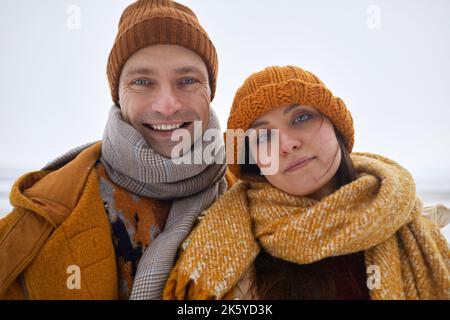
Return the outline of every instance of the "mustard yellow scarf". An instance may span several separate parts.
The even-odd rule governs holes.
[[[222,299],[237,283],[245,271],[251,266],[261,247],[273,256],[300,264],[308,264],[328,257],[364,251],[366,268],[372,266],[379,280],[370,291],[371,299],[450,299],[450,253],[448,244],[435,225],[421,215],[422,203],[416,196],[414,180],[409,172],[391,160],[373,154],[353,153],[352,158],[359,178],[319,201],[306,197],[297,197],[283,192],[267,183],[238,183],[206,211],[202,220],[184,243],[180,257],[169,277],[164,293],[164,299]]]

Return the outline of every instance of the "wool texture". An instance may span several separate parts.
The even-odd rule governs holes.
[[[330,91],[317,76],[296,66],[272,66],[249,76],[235,95],[228,120],[227,129],[236,130],[235,135],[240,138],[238,130],[240,129],[245,133],[256,119],[272,109],[295,104],[314,107],[328,118],[344,136],[346,149],[351,153],[354,145],[354,130],[352,117],[344,102]],[[239,150],[237,141],[227,137],[227,145],[234,142],[234,163],[229,164],[229,168],[237,178],[241,178],[240,173],[240,167],[237,162]]]
[[[164,299],[223,299],[238,282],[246,270],[250,267],[261,248],[276,257],[299,264],[308,264],[330,257],[363,251],[367,269],[372,266],[377,270],[380,281],[370,288],[371,299],[450,299],[450,254],[448,244],[436,225],[421,215],[422,203],[416,196],[414,180],[408,171],[393,161],[378,155],[366,153],[353,153],[351,156],[358,174],[358,178],[319,201],[310,198],[290,195],[264,182],[241,182],[236,185],[207,210],[203,219],[183,245],[183,251],[167,283],[164,294]]]
[[[207,208],[222,194],[227,190],[227,184],[235,179],[231,174],[225,176],[227,169],[223,141],[221,141],[212,164],[203,162],[199,164],[191,163],[179,164],[168,158],[161,156],[151,148],[137,130],[123,120],[120,109],[117,105],[113,105],[110,110],[103,138],[100,161],[105,168],[108,176],[116,185],[138,196],[159,200],[168,200],[172,201],[165,228],[145,251],[140,259],[133,284],[130,299],[161,299],[164,286],[175,259],[179,245],[186,238],[200,214]],[[45,169],[52,170],[61,167],[64,163],[73,159],[92,144],[88,144],[73,149],[46,165]],[[202,159],[203,151],[209,143],[206,138],[194,144],[193,148],[184,157],[192,159]],[[207,129],[220,130],[219,122],[214,111],[210,108],[210,116]]]
[[[139,262],[144,252],[152,243],[157,236],[163,232],[171,205],[171,201],[166,201],[137,196],[137,195],[120,187],[110,180],[102,164],[99,161],[96,166],[96,170],[99,178],[100,191],[108,218],[111,224],[112,238],[115,249],[118,273],[118,278],[119,298],[123,300],[129,299],[135,276]]]
[[[168,0],[138,0],[127,7],[121,16],[118,28],[118,32],[109,56],[107,68],[107,73],[113,102],[119,104],[119,92],[118,88],[121,72],[127,60],[136,52],[146,47],[159,44],[177,45],[193,51],[203,59],[208,70],[211,93],[211,101],[214,97],[218,70],[218,58],[215,48],[208,35],[199,22],[193,11],[187,7],[174,1]]]
[[[218,197],[226,191],[227,185],[224,175],[227,169],[223,143],[217,151],[214,163],[178,163],[172,159],[161,156],[150,147],[140,133],[123,119],[118,105],[113,105],[110,111],[103,139],[101,161],[105,168],[109,178],[117,185],[137,195],[159,200],[171,200],[172,203],[164,230],[143,253],[138,266],[131,293],[130,299],[161,299],[164,286],[175,259],[180,244],[189,234],[199,215],[213,203]],[[203,151],[208,144],[205,138],[195,142],[192,148],[182,156],[191,159],[202,159]],[[207,129],[220,129],[219,123],[214,111],[210,108],[210,116]]]
[[[79,200],[70,215],[58,228],[54,230],[25,269],[15,282],[3,296],[0,292],[0,299],[63,300],[109,300],[118,298],[117,279],[117,273],[114,250],[112,243],[110,227],[100,195],[98,177],[95,170],[88,170],[87,179],[81,191]],[[44,175],[49,173],[40,171],[28,174],[22,178],[16,183],[11,196],[12,203],[16,208],[12,213],[33,210],[29,205],[32,201],[20,194],[20,184],[27,180],[35,182],[45,179]],[[68,274],[69,266],[77,266],[81,275],[81,287],[77,289],[68,289],[68,277],[74,274],[73,268]],[[76,181],[79,177],[59,175],[69,181]],[[80,167],[85,168],[86,162],[77,160]],[[74,192],[69,186],[61,187],[68,192]],[[28,235],[24,232],[22,236],[24,242]],[[35,208],[40,204],[34,203]],[[28,228],[27,232],[34,232]],[[19,250],[13,254],[20,254]],[[46,208],[40,208],[39,212]],[[92,154],[92,150],[87,152]],[[26,288],[26,292],[21,288]]]

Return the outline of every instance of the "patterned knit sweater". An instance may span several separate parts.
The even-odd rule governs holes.
[[[159,234],[163,231],[171,205],[171,201],[161,201],[138,196],[114,184],[108,176],[104,167],[99,161],[95,166],[99,177],[101,194],[111,226],[112,237],[116,255],[119,286],[119,295],[120,299],[128,299],[130,295],[139,260],[145,250]]]

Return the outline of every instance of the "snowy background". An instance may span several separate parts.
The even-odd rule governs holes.
[[[261,0],[226,1],[210,0],[179,0],[194,10],[216,46],[220,64],[217,93],[213,105],[224,129],[234,93],[248,75],[270,65],[294,64],[316,73],[332,91],[343,99],[354,116],[356,132],[355,150],[378,153],[398,161],[414,175],[419,193],[427,204],[441,203],[450,206],[450,33],[450,0],[386,0],[382,1],[346,0],[339,1]],[[1,0],[0,5],[0,84],[1,96],[0,121],[0,217],[11,209],[7,198],[12,183],[20,174],[42,167],[45,163],[75,146],[101,139],[111,99],[105,71],[107,58],[116,34],[120,14],[131,1],[125,0],[66,1],[62,0]],[[450,230],[448,226],[444,232],[450,240]]]

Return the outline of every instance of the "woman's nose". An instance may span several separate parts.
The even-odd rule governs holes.
[[[280,155],[284,156],[300,148],[302,144],[301,140],[297,138],[291,136],[285,133],[280,132],[279,134],[280,136],[280,140],[279,138],[280,144]]]

